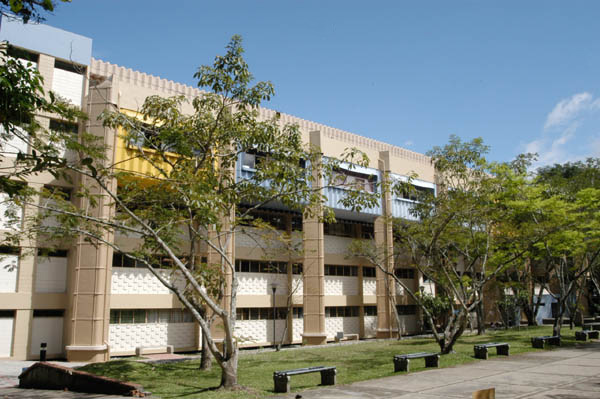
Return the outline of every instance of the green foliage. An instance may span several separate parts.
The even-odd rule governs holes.
[[[23,23],[27,23],[31,20],[38,22],[44,21],[43,12],[51,12],[55,9],[57,2],[53,0],[0,0],[0,12],[4,15],[10,16],[8,12],[22,19]],[[72,0],[60,0],[60,2],[69,2]]]

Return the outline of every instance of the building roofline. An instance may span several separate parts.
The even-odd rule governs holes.
[[[352,145],[366,147],[378,151],[389,151],[391,156],[409,160],[424,164],[431,164],[431,158],[426,155],[419,153],[394,145],[312,121],[264,107],[260,107],[259,113],[262,118],[272,118],[278,113],[283,123],[295,123],[307,131],[319,130],[326,138],[345,142]],[[115,75],[121,81],[152,89],[161,91],[169,95],[183,95],[192,97],[200,95],[203,91],[197,88],[153,75],[92,58],[90,68],[90,73],[104,76]]]

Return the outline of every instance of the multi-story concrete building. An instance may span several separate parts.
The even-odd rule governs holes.
[[[279,209],[264,209],[261,216],[279,229],[288,231],[305,247],[304,255],[294,255],[284,250],[267,252],[245,234],[236,234],[234,247],[239,283],[236,331],[241,346],[271,345],[281,340],[285,343],[326,343],[340,331],[366,338],[416,333],[421,329],[416,307],[399,289],[394,293],[385,288],[384,275],[362,259],[349,256],[348,246],[354,238],[374,240],[378,246],[393,248],[392,229],[385,216],[409,218],[412,200],[383,192],[378,206],[360,213],[350,212],[338,203],[343,189],[329,188],[325,194],[337,217],[337,223],[328,225],[316,220],[303,220],[301,215]],[[1,247],[3,254],[0,269],[0,358],[36,359],[41,342],[47,342],[49,357],[65,357],[71,360],[105,360],[112,355],[132,355],[138,346],[161,348],[171,344],[180,352],[200,349],[200,330],[176,299],[147,269],[140,268],[108,247],[95,248],[81,240],[47,255],[24,255],[22,248]],[[17,50],[13,55],[30,62],[44,76],[44,86],[80,106],[90,116],[88,124],[74,127],[74,131],[85,129],[102,137],[114,150],[110,155],[115,162],[126,160],[126,146],[117,131],[103,127],[96,118],[105,109],[134,113],[149,95],[194,97],[202,93],[197,89],[109,63],[91,58],[92,39],[43,25],[24,25],[19,22],[3,20],[0,26],[0,40],[7,40]],[[370,182],[380,182],[387,171],[393,179],[404,179],[414,172],[419,176],[412,182],[423,189],[434,190],[434,171],[428,157],[399,147],[288,115],[281,115],[283,122],[298,124],[305,142],[319,146],[325,157],[338,157],[342,148],[355,147],[365,152],[371,160],[369,167],[353,169],[352,178],[364,183],[367,190],[376,189]],[[44,173],[27,181],[31,187],[60,186],[67,192],[73,187]],[[415,269],[398,264],[395,272],[414,287],[425,284]],[[253,156],[247,153],[239,159],[236,174],[240,179],[253,173]],[[112,238],[124,248],[135,248],[136,237],[116,235]],[[289,294],[293,298],[293,311],[281,316],[271,311],[273,307],[285,307]],[[400,327],[393,321],[390,295],[395,295],[401,318]],[[46,126],[61,122],[50,115],[38,115],[39,121]],[[121,162],[121,167],[133,170],[144,167],[139,162]],[[28,244],[31,248],[42,249],[48,245],[40,240]],[[4,195],[0,207],[0,220],[9,204]],[[271,118],[275,112],[262,107],[260,117]],[[24,228],[19,225],[8,225],[2,221],[1,229]],[[16,141],[4,145],[27,151]],[[4,154],[2,163],[11,163],[10,157]],[[266,267],[266,260],[279,266]],[[36,209],[21,209],[24,214]]]

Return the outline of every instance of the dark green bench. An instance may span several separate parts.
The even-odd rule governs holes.
[[[409,368],[410,360],[412,359],[425,358],[425,367],[439,367],[439,361],[440,355],[436,353],[419,352],[419,353],[406,354],[402,355],[394,355],[394,372],[403,371],[409,372]]]
[[[546,343],[550,345],[560,346],[561,344],[561,337],[559,336],[541,336],[539,337],[532,337],[531,340],[533,349],[534,348],[539,348],[543,349]]]
[[[330,366],[317,366],[313,367],[309,367],[290,370],[282,371],[276,371],[273,373],[274,387],[275,392],[280,393],[286,393],[290,392],[290,377],[294,375],[298,375],[316,372],[320,372],[321,376],[321,385],[335,385],[336,381],[336,373],[337,375],[336,367]]]
[[[496,348],[497,355],[509,356],[509,350],[510,346],[508,343],[492,342],[493,343],[478,344],[474,346],[474,354],[475,358],[487,360],[488,358],[488,348]]]

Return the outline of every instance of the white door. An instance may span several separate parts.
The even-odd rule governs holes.
[[[47,355],[55,357],[63,355],[63,344],[62,340],[63,334],[63,317],[34,317],[32,325],[32,334],[30,351],[31,355],[39,355],[41,342],[45,342],[47,345]]]
[[[12,347],[13,329],[14,321],[14,317],[6,317],[0,316],[0,358],[11,357]]]

